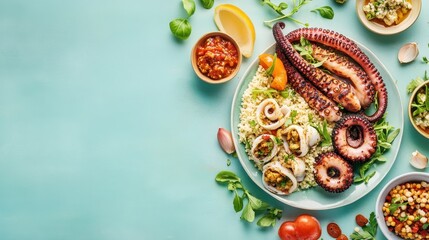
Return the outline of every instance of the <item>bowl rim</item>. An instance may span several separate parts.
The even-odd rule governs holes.
[[[384,216],[382,212],[382,206],[387,195],[390,190],[394,187],[400,184],[408,182],[425,181],[429,182],[429,173],[425,172],[418,172],[412,171],[414,172],[408,172],[398,176],[390,180],[382,189],[378,194],[375,206],[375,210],[376,220],[381,231],[385,237],[391,240],[401,240],[403,239],[389,231],[384,220]]]
[[[393,26],[389,27],[385,27],[371,21],[367,20],[365,15],[362,9],[365,0],[356,0],[356,10],[358,17],[363,25],[368,29],[375,33],[382,35],[391,35],[400,33],[404,31],[413,25],[416,21],[420,15],[421,11],[422,0],[411,0],[413,8],[407,18],[403,20],[400,24]]]
[[[190,57],[191,59],[191,63],[194,71],[199,78],[203,81],[212,84],[219,84],[227,82],[234,78],[236,76],[240,69],[242,61],[242,56],[240,48],[238,44],[229,34],[223,32],[217,31],[213,31],[215,32],[210,32],[206,33],[199,38],[194,45],[192,49]],[[197,48],[203,41],[212,36],[220,36],[225,39],[231,42],[237,50],[238,57],[238,61],[237,65],[235,69],[231,74],[224,78],[218,80],[214,80],[201,73],[196,63],[196,52]]]
[[[424,131],[418,126],[416,124],[413,118],[411,108],[412,103],[417,93],[420,89],[426,85],[428,85],[429,87],[429,80],[426,80],[415,88],[411,95],[409,99],[408,106],[408,114],[409,120],[416,131],[426,138],[429,139],[429,133],[427,133]]]

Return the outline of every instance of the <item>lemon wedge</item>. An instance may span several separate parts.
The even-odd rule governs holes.
[[[217,27],[220,31],[226,33],[232,37],[236,41],[239,46],[243,56],[249,58],[252,54],[254,49],[255,37],[255,29],[253,24],[248,15],[239,8],[234,5],[230,4],[219,4],[215,9],[214,20]]]

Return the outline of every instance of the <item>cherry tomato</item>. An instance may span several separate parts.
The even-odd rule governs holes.
[[[278,232],[280,239],[285,240],[316,240],[320,238],[321,234],[321,227],[319,221],[314,217],[310,215],[306,214],[302,214],[295,219],[295,221],[287,221],[283,223],[280,227]]]

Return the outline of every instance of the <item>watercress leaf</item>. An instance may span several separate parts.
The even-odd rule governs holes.
[[[320,15],[324,18],[329,19],[333,19],[334,17],[334,9],[333,11],[332,7],[328,6],[324,6],[322,7],[317,8],[311,11],[314,12],[319,12]]]
[[[281,2],[278,6],[281,11],[287,9],[288,8],[288,4],[284,2]]]
[[[397,129],[395,130],[388,135],[387,140],[388,143],[392,143],[398,135],[400,133],[400,129]]]
[[[194,0],[182,0],[183,6],[186,11],[188,15],[188,17],[192,16],[193,15],[195,11],[196,5]]]
[[[234,173],[230,171],[220,171],[216,176],[215,180],[218,182],[239,182],[240,180],[240,178]]]
[[[184,40],[188,38],[190,36],[192,29],[191,25],[187,19],[179,18],[173,20],[169,23],[170,29],[174,36],[180,39]]]
[[[214,0],[200,0],[201,3],[204,8],[208,9],[212,8],[212,7],[214,4]]]
[[[247,221],[248,222],[253,222],[255,218],[255,213],[251,206],[249,202],[248,202],[244,209],[243,208],[242,214],[240,218]]]
[[[235,191],[237,188],[235,182],[228,182],[227,189],[231,191]]]
[[[264,210],[268,208],[269,206],[268,204],[259,199],[255,197],[250,194],[247,194],[247,195],[249,202],[250,206],[251,204],[252,209],[257,210]]]
[[[270,227],[270,226],[274,227],[276,223],[277,219],[270,214],[265,214],[257,221],[257,225],[261,227]]]
[[[242,210],[243,208],[243,199],[239,196],[237,192],[235,192],[233,202],[233,204],[235,212],[238,212]]]

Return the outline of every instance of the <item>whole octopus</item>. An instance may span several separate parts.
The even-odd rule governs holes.
[[[274,24],[273,33],[276,43],[276,55],[284,64],[291,87],[303,97],[310,106],[329,122],[336,122],[332,134],[334,152],[323,154],[318,157],[314,165],[316,183],[327,191],[337,193],[348,189],[353,181],[353,164],[362,163],[368,161],[376,151],[377,145],[377,137],[373,124],[384,116],[388,102],[388,93],[381,74],[367,56],[358,46],[355,42],[341,34],[330,30],[319,28],[301,28],[284,35],[282,31],[286,25],[282,22]],[[302,37],[308,40],[312,45],[312,56],[317,60],[323,62],[323,66],[327,71],[321,69],[306,61],[293,47],[292,43],[299,41]],[[364,111],[376,100],[378,107],[374,113],[370,115]]]

